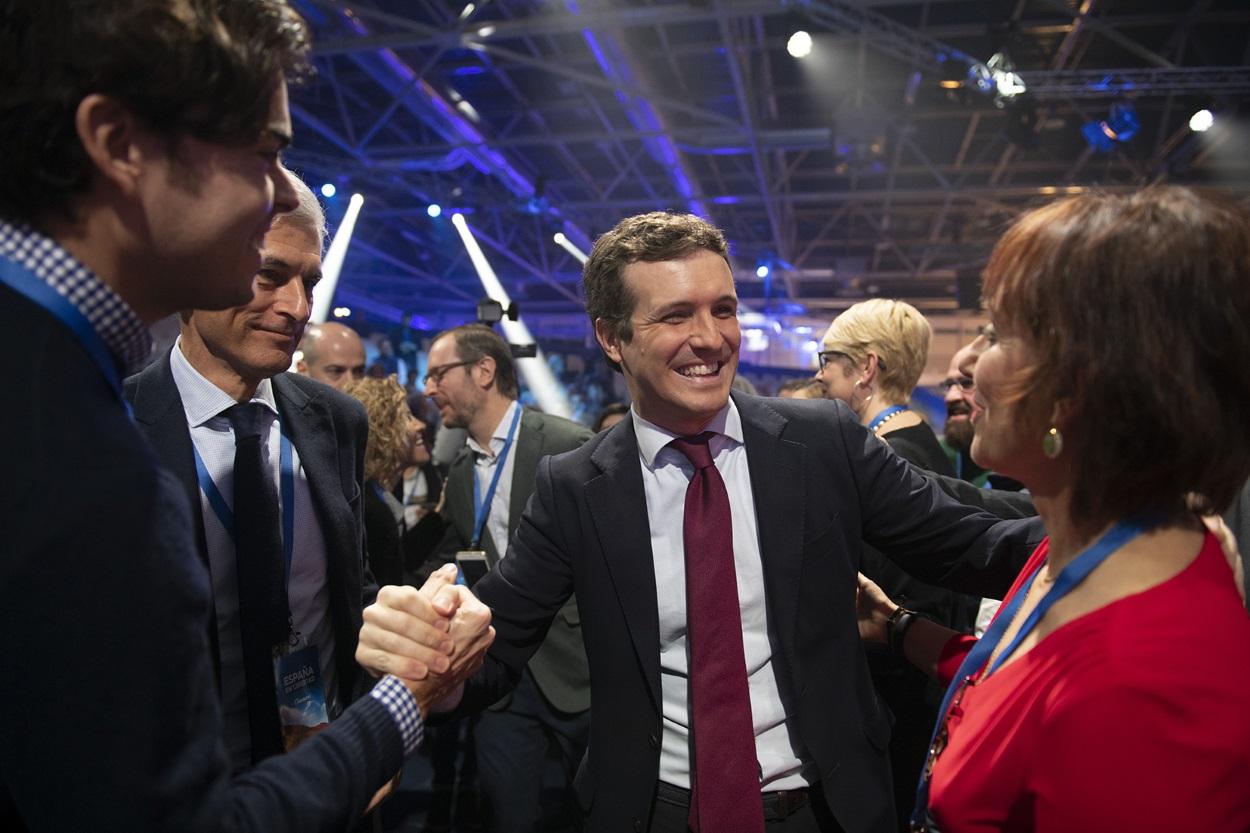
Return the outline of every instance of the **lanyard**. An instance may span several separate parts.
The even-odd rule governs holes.
[[[112,391],[129,416],[133,417],[129,403],[124,399],[118,363],[90,322],[77,307],[34,273],[23,265],[5,257],[0,257],[0,282],[51,314],[69,329],[100,370]]]
[[[1054,584],[1026,619],[1013,639],[986,672],[985,677],[992,675],[1015,650],[1051,607],[1077,586],[1112,554],[1150,528],[1131,521],[1121,521],[1066,566],[1056,579]],[[935,755],[935,745],[947,718],[947,712],[956,691],[971,681],[993,652],[1027,596],[1027,589],[1044,564],[1039,565],[1019,587],[1011,600],[1002,608],[985,634],[973,647],[962,662],[944,697],[929,748],[930,757]],[[929,769],[927,765],[922,771],[917,791],[917,802],[912,818],[913,829],[934,829],[928,818]],[[928,828],[917,825],[928,824]]]
[[[495,461],[494,471],[484,499],[480,495],[480,483],[475,469],[473,479],[473,496],[475,511],[475,516],[471,549],[479,549],[483,529],[489,514],[489,508],[494,496],[498,482],[511,446],[516,435],[522,408],[519,402],[515,404],[514,416],[504,445]],[[496,542],[497,548],[500,542]],[[503,542],[505,548],[507,542]]]
[[[294,478],[292,444],[285,433],[280,433],[280,477],[282,512],[282,539],[284,562],[284,585],[288,590],[293,556],[294,520]],[[197,448],[192,442],[192,447],[199,484],[213,510],[232,542],[236,541],[234,513],[209,473]]]
[[[879,426],[891,417],[898,413],[911,409],[905,405],[894,405],[883,410],[873,418],[867,427],[870,432],[874,432]]]

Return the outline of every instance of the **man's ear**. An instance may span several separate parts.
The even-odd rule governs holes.
[[[306,361],[303,359],[301,359],[296,362],[296,372],[301,375],[308,376],[308,367]]]
[[[604,353],[613,361],[620,364],[622,358],[621,343],[615,327],[611,323],[602,318],[597,318],[594,323],[594,327],[596,339]]]
[[[486,389],[493,385],[496,373],[496,364],[494,358],[490,356],[484,356],[473,364],[471,368],[474,379],[480,388]]]
[[[117,99],[93,92],[80,102],[75,112],[75,128],[84,150],[96,169],[96,173],[125,194],[134,193],[145,160],[149,156],[151,143],[157,139],[139,126],[137,119]]]

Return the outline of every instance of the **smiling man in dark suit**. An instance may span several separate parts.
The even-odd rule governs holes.
[[[492,610],[498,635],[482,671],[467,682],[458,709],[479,709],[515,681],[563,602],[576,591],[591,672],[592,734],[577,789],[591,831],[738,833],[833,831],[889,831],[895,828],[888,760],[889,719],[873,692],[855,622],[856,576],[862,540],[872,543],[921,578],[981,594],[1005,591],[1041,532],[1026,522],[1000,521],[954,502],[877,440],[840,402],[767,399],[729,392],[737,367],[740,336],[736,293],[722,233],[696,216],[655,213],[626,219],[597,241],[583,272],[586,304],[601,349],[624,375],[634,403],[631,417],[572,452],[540,461],[532,498],[505,557],[475,588]],[[384,646],[362,638],[362,658],[395,668]]]
[[[255,651],[268,656],[273,646],[260,641],[250,621],[260,615],[250,608],[259,578],[244,562],[250,546],[237,500],[225,506],[216,499],[237,492],[240,473],[234,470],[239,428],[229,416],[241,402],[255,408],[261,419],[259,447],[282,512],[282,538],[275,542],[281,552],[259,553],[287,566],[279,586],[266,589],[277,596],[278,613],[299,648],[311,648],[312,672],[319,675],[326,717],[333,720],[354,697],[362,674],[353,657],[362,619],[362,487],[367,418],[359,401],[286,370],[309,318],[312,293],[321,273],[324,215],[312,191],[292,175],[299,203],[292,211],[278,216],[264,239],[261,264],[250,303],[220,311],[196,310],[184,313],[180,337],[171,352],[128,381],[125,389],[138,425],[152,443],[164,465],[183,483],[196,517],[199,553],[212,576],[216,632],[215,661],[225,720],[225,739],[233,764],[239,771],[283,749],[283,736],[268,663],[249,664]],[[290,453],[290,472],[280,471],[285,453]],[[300,731],[287,725],[287,736]]]

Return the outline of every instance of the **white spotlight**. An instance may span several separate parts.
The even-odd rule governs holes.
[[[808,32],[800,30],[791,35],[787,43],[787,50],[790,55],[795,58],[804,58],[808,56],[812,49],[812,38]]]
[[[583,265],[587,262],[588,256],[583,252],[574,244],[568,238],[563,232],[556,232],[553,237],[554,242],[570,254]]]
[[[313,299],[311,315],[311,321],[318,324],[324,323],[331,312],[333,298],[353,231],[362,208],[365,197],[357,193],[351,196],[348,207],[328,248],[322,262],[322,277],[317,286]]]
[[[1191,117],[1188,123],[1191,130],[1195,132],[1205,132],[1213,125],[1214,117],[1210,110],[1203,109],[1194,113]]]
[[[567,418],[571,416],[572,409],[567,395],[558,383],[540,348],[536,357],[518,359],[515,364],[543,411]],[[451,215],[452,222],[460,236],[468,254],[488,297],[499,302],[506,308],[512,303],[510,299],[474,236],[463,214],[456,212]],[[512,344],[534,344],[535,340],[523,320],[512,321],[505,318],[500,323],[505,338]]]
[[[757,267],[756,272],[757,277],[762,279],[768,277],[771,271],[768,265],[763,264]]]

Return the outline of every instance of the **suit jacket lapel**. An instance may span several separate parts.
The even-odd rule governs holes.
[[[184,488],[195,520],[198,555],[207,569],[209,563],[204,530],[200,492],[194,459],[194,451],[184,409],[170,366],[170,357],[168,353],[150,369],[140,375],[134,388],[133,405],[135,420],[144,427],[144,432],[152,444],[162,465],[174,475]]]
[[[803,559],[805,488],[803,445],[781,439],[786,420],[759,399],[734,395],[734,400],[741,416],[760,541],[760,546],[770,617],[785,654],[793,657]]]
[[[544,420],[541,414],[525,410],[522,415],[517,438],[511,453],[515,455],[513,472],[510,490],[508,525],[509,540],[514,535],[521,516],[532,492],[537,473],[538,462],[544,453],[545,435],[543,429]],[[507,542],[503,542],[506,551]]]
[[[282,430],[290,439],[299,456],[299,461],[305,473],[326,545],[328,575],[334,579],[338,587],[350,586],[342,572],[344,559],[332,555],[355,552],[354,521],[344,496],[339,469],[338,443],[332,418],[323,404],[310,397],[280,375],[273,377],[273,388],[281,420]]]
[[[647,682],[657,712],[662,712],[660,677],[657,593],[644,488],[632,420],[626,419],[609,433],[594,451],[592,461],[603,473],[586,484],[585,493],[600,545],[610,572],[617,598],[623,610],[635,651]]]

